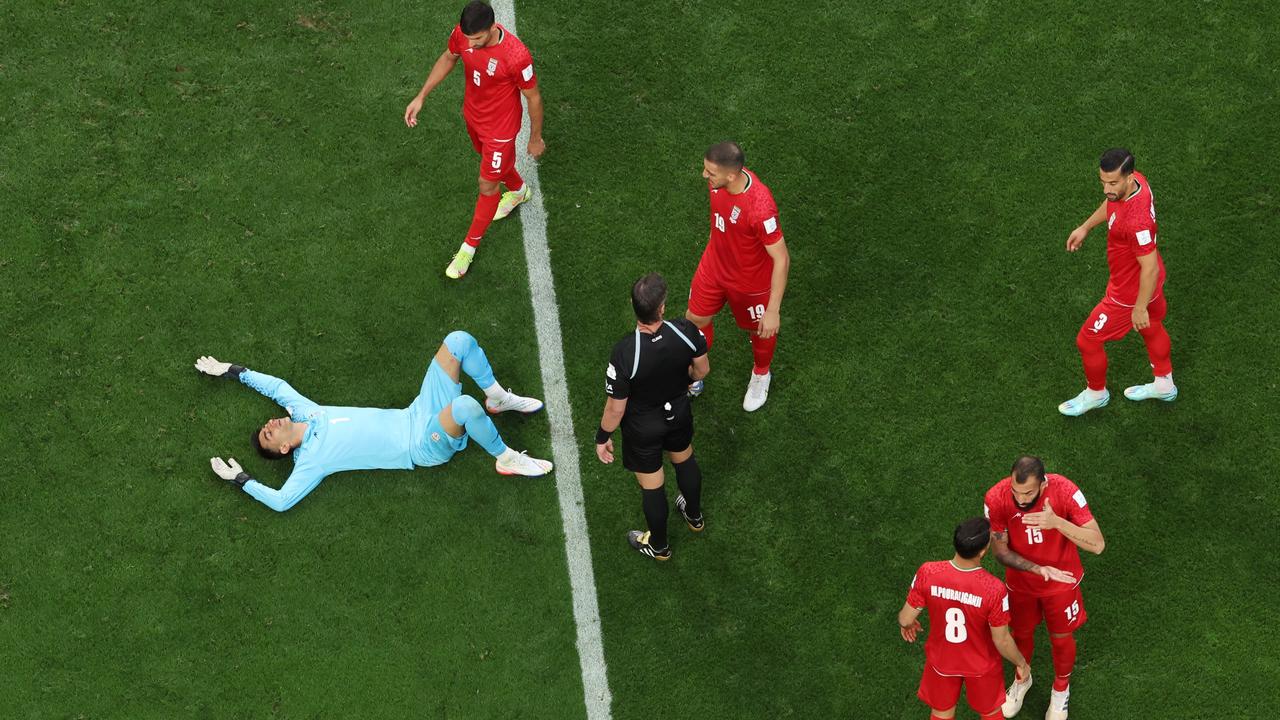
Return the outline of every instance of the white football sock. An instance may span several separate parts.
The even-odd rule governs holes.
[[[1155,376],[1154,381],[1155,388],[1158,392],[1165,393],[1172,392],[1174,386],[1172,373],[1169,374],[1164,376]]]
[[[460,247],[458,253],[467,257],[474,256],[475,252],[475,247],[472,246],[465,242],[463,242]]]
[[[495,382],[493,385],[482,389],[488,399],[497,404],[507,399],[508,395],[510,394],[508,390],[504,389],[500,383]]]

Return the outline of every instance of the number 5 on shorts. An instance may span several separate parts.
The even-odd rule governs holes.
[[[494,152],[492,157],[491,164],[492,169],[501,169],[502,163],[502,152]]]

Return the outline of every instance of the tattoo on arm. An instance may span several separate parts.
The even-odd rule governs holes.
[[[993,547],[993,553],[998,561],[1008,567],[1028,572],[1036,572],[1037,565],[1026,559],[1011,549],[1008,544],[1008,536],[1007,532],[992,533]]]

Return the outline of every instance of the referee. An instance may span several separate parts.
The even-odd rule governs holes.
[[[692,449],[693,421],[687,389],[691,381],[701,381],[709,372],[706,340],[695,325],[683,317],[669,322],[663,319],[668,284],[659,273],[651,273],[634,282],[631,295],[637,322],[634,332],[620,340],[613,348],[606,374],[605,390],[608,397],[596,439],[596,454],[603,464],[614,460],[612,434],[621,424],[623,439],[623,466],[634,473],[642,490],[642,505],[649,531],[628,531],[627,540],[636,551],[660,561],[672,557],[667,537],[668,507],[664,485],[663,451],[670,455],[680,493],[675,506],[692,530],[698,532],[705,527],[700,504],[702,477]]]

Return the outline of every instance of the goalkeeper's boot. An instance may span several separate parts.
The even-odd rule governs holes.
[[[1086,388],[1077,396],[1060,404],[1057,408],[1062,415],[1074,417],[1082,415],[1088,411],[1106,406],[1109,402],[1110,395],[1108,390],[1096,391]]]
[[[552,462],[531,457],[525,452],[516,452],[508,448],[504,453],[496,458],[495,467],[498,473],[505,475],[519,475],[531,477],[544,476],[553,470]]]
[[[687,505],[686,501],[683,495],[679,494],[675,501],[675,506],[691,530],[695,532],[701,532],[705,526],[704,518],[701,514],[695,518],[690,516],[686,511]]]
[[[1170,402],[1177,398],[1178,391],[1172,380],[1167,378],[1157,378],[1154,382],[1141,385],[1132,386],[1125,389],[1124,394],[1126,398],[1135,401],[1154,399]]]
[[[1006,693],[1006,699],[1001,708],[1002,713],[1005,718],[1013,718],[1020,710],[1027,693],[1032,685],[1032,679],[1029,674],[1024,683],[1017,680],[1015,671],[1015,680],[1009,687]]]
[[[627,537],[628,543],[635,549],[642,554],[659,561],[665,561],[670,559],[671,553],[669,546],[658,550],[649,544],[650,536],[650,531],[642,531],[634,530],[628,532]]]
[[[531,198],[531,188],[529,184],[525,183],[520,191],[505,191],[502,196],[494,216],[493,220],[499,220],[506,217],[519,205],[527,201]]]
[[[756,410],[763,406],[767,400],[771,379],[771,371],[761,375],[753,371],[743,403],[744,410],[751,412]]]
[[[508,411],[516,411],[522,413],[533,413],[543,409],[543,402],[535,398],[519,396],[508,390],[505,398],[496,402],[491,399],[486,399],[485,404],[486,410],[491,414],[497,414]]]
[[[689,397],[698,397],[703,393],[705,386],[704,380],[699,380],[689,384],[687,393]]]
[[[461,249],[455,255],[445,271],[446,276],[452,279],[459,279],[467,273],[474,257],[474,249]]]
[[[1069,687],[1064,691],[1052,690],[1049,706],[1045,716],[1045,720],[1067,720],[1068,716],[1068,707],[1070,690]]]

